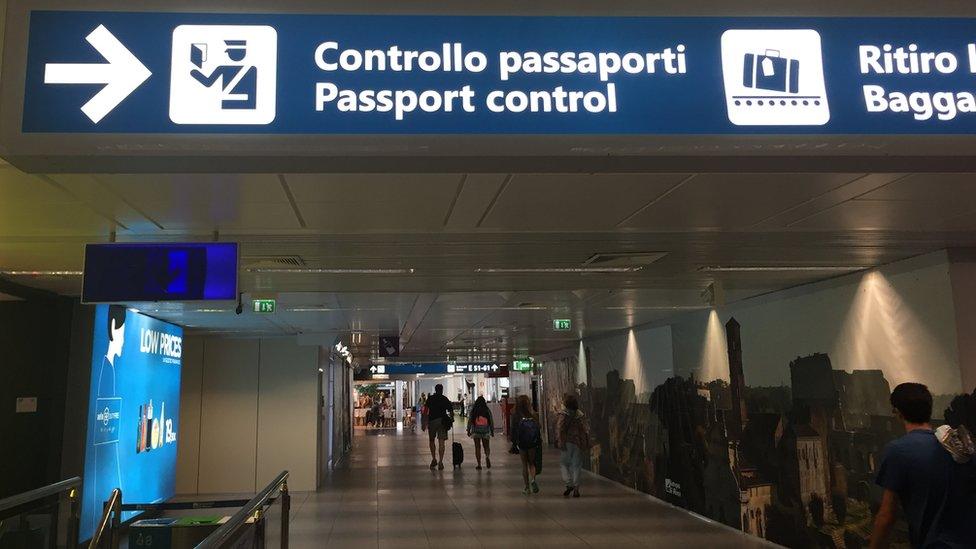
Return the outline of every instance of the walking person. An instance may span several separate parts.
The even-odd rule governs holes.
[[[445,448],[445,443],[448,437],[448,433],[452,426],[454,418],[453,411],[453,404],[443,393],[443,385],[438,383],[435,387],[435,393],[427,398],[426,404],[427,414],[424,428],[428,431],[430,452],[432,458],[429,468],[443,470],[443,459]]]
[[[539,489],[536,479],[536,460],[541,450],[541,430],[538,416],[531,406],[528,396],[520,395],[517,399],[510,428],[510,439],[513,444],[513,450],[517,450],[521,460],[524,485],[523,494],[538,493]]]
[[[565,485],[564,497],[568,497],[572,494],[574,498],[580,497],[579,486],[583,460],[583,452],[589,450],[590,446],[589,430],[585,416],[579,408],[578,396],[569,393],[564,400],[564,409],[560,411],[557,418],[556,433],[557,438],[556,445],[561,451],[560,464],[562,475]]]
[[[469,415],[467,423],[467,434],[474,440],[477,465],[476,470],[482,470],[482,450],[484,454],[487,468],[491,469],[490,452],[490,440],[494,435],[494,426],[492,414],[484,397],[479,396],[476,400]]]
[[[876,481],[884,490],[880,507],[876,516],[871,537],[871,549],[887,548],[889,535],[896,520],[899,504],[908,522],[910,542],[913,547],[937,548],[955,548],[972,547],[976,534],[976,471],[971,446],[963,451],[964,445],[957,451],[947,451],[935,434],[930,423],[934,399],[926,386],[916,383],[902,383],[895,388],[890,398],[894,412],[904,425],[906,434],[888,444],[881,460]]]

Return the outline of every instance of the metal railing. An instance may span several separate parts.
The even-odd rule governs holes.
[[[119,547],[119,537],[121,522],[121,504],[122,494],[120,488],[116,488],[112,490],[109,500],[104,505],[103,513],[93,536],[88,545],[89,549],[98,549],[101,545],[102,538],[107,530],[109,533],[109,547],[115,549]]]
[[[268,485],[250,500],[227,521],[196,546],[196,549],[215,549],[225,547],[237,540],[244,532],[251,520],[256,530],[256,536],[263,541],[264,537],[264,522],[266,510],[275,500],[280,498],[281,506],[281,518],[280,547],[284,549],[288,548],[288,528],[290,508],[290,495],[288,491],[287,480],[289,475],[288,471],[283,471]]]
[[[49,514],[56,517],[48,537],[50,541],[49,546],[61,546],[74,549],[78,542],[80,516],[79,491],[82,481],[80,477],[74,477],[50,485],[19,494],[0,500],[0,526],[7,520],[19,516],[21,532],[29,528],[27,517],[34,514]],[[52,504],[57,507],[57,513],[51,513]],[[66,519],[62,530],[62,518]],[[62,504],[66,504],[66,509],[62,509]],[[66,511],[66,517],[62,511]]]

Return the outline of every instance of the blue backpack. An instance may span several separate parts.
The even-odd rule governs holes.
[[[530,448],[538,446],[541,442],[541,434],[539,424],[533,418],[527,417],[520,419],[518,426],[517,438],[519,447],[524,448]]]

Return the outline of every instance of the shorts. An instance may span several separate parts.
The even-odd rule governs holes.
[[[447,440],[448,436],[448,430],[445,421],[441,417],[436,419],[431,419],[428,424],[428,434],[430,439],[433,440],[435,436],[441,440]]]

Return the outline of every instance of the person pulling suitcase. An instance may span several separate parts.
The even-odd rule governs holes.
[[[452,431],[453,418],[453,404],[443,393],[443,385],[437,384],[435,388],[435,393],[428,398],[426,403],[427,413],[426,429],[429,435],[429,446],[432,458],[429,469],[443,469],[443,459],[445,448],[445,442],[448,437],[448,431]]]

